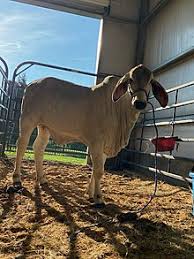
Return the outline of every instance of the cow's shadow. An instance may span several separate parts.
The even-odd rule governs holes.
[[[70,249],[68,257],[73,258],[79,255],[76,246],[76,237],[77,239],[76,231],[81,232],[98,242],[105,242],[111,244],[120,256],[123,257],[129,258],[141,256],[147,256],[166,255],[167,258],[170,255],[176,255],[178,256],[187,254],[187,258],[191,258],[194,253],[194,246],[185,242],[183,237],[185,233],[183,231],[175,229],[162,222],[154,222],[148,219],[141,217],[124,224],[115,223],[114,218],[127,207],[123,207],[123,208],[111,203],[107,204],[105,208],[99,210],[92,207],[87,201],[83,193],[79,193],[79,187],[80,183],[77,183],[77,187],[75,189],[76,181],[71,189],[66,189],[65,186],[66,179],[58,181],[56,179],[51,182],[53,183],[43,187],[44,192],[53,197],[58,204],[62,205],[64,209],[64,213],[61,216],[61,212],[57,211],[56,209],[53,215],[53,209],[47,205],[47,212],[58,220],[62,217],[65,217],[64,220],[69,226],[70,234],[69,243],[70,241]],[[74,220],[72,215],[75,210],[79,217],[86,227],[80,228]],[[122,234],[125,241],[122,242],[117,238],[118,234]],[[99,222],[98,229],[94,225]],[[192,251],[190,255],[188,251]]]

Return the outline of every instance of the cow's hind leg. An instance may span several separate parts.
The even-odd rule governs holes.
[[[50,134],[47,128],[43,126],[38,126],[38,135],[33,145],[35,159],[36,173],[36,179],[37,183],[43,184],[47,182],[43,169],[43,160],[44,152],[49,140]]]
[[[20,123],[20,132],[19,137],[17,141],[16,148],[16,155],[15,166],[13,174],[13,184],[16,185],[21,185],[21,166],[22,160],[28,144],[31,134],[35,126],[31,125],[30,121],[26,120],[21,118]]]

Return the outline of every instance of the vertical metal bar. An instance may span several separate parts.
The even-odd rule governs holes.
[[[9,73],[8,65],[7,64],[5,60],[1,57],[0,56],[0,60],[3,64],[5,69],[5,74],[6,78],[5,77],[2,83],[3,90],[6,90],[7,84],[7,80],[6,79],[8,79]]]
[[[174,135],[175,127],[175,123],[174,123],[176,119],[176,115],[177,107],[174,107],[173,117],[172,122],[172,128],[171,137],[175,136]],[[174,104],[177,104],[178,100],[178,96],[179,90],[178,88],[176,91],[175,98],[175,100]],[[171,160],[168,160],[168,166],[167,171],[170,172]],[[174,151],[170,151],[170,155],[172,155],[172,152]]]
[[[140,5],[139,20],[138,27],[138,31],[136,47],[136,51],[135,64],[137,65],[144,62],[144,55],[146,39],[146,24],[143,24],[142,22],[147,15],[149,10],[149,0],[141,0]],[[142,127],[141,136],[143,139],[144,127]],[[142,148],[142,139],[140,142],[140,152]],[[144,126],[145,120],[145,115],[144,113],[143,124]],[[140,163],[140,156],[139,158],[138,157]]]
[[[14,87],[15,83],[16,75],[17,70],[15,69],[14,71],[12,80],[10,86],[10,95],[8,104],[8,108],[6,116],[5,132],[4,134],[3,143],[3,149],[2,147],[3,154],[5,153],[6,145],[7,141],[8,131],[10,119],[11,106],[13,97]]]
[[[146,40],[146,24],[143,24],[142,22],[147,15],[149,10],[149,0],[141,0],[141,2],[139,18],[138,32],[136,48],[136,56],[135,63],[138,64],[143,63],[144,57],[145,46]]]
[[[177,107],[174,107],[174,110],[172,122],[172,129],[171,136],[174,136],[175,124],[174,123],[176,119],[176,115]],[[175,103],[173,104],[177,104],[178,100],[178,93],[179,93],[177,88],[175,96]]]
[[[7,114],[8,111],[6,109],[6,103],[5,103],[7,98],[9,97],[6,96],[8,80],[9,73],[8,66],[5,60],[1,57],[0,56],[0,60],[3,64],[4,66],[4,70],[0,65],[1,71],[1,73],[3,77],[2,82],[1,88],[0,93],[1,91],[1,95],[2,105],[5,107],[3,108]],[[4,153],[4,148],[3,142],[1,148],[0,153],[0,155],[3,155]],[[2,143],[3,141],[4,143],[4,139],[5,131],[3,136]],[[4,112],[1,113],[4,114]]]

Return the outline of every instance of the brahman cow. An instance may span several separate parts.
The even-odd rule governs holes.
[[[105,78],[103,82],[91,88],[85,87],[55,78],[50,77],[35,81],[28,85],[24,95],[20,120],[20,133],[17,144],[17,153],[13,178],[14,185],[21,185],[20,171],[22,159],[30,138],[31,134],[36,126],[38,129],[38,135],[33,145],[35,157],[36,173],[37,183],[44,184],[46,180],[43,170],[43,153],[51,136],[57,144],[61,144],[78,141],[83,143],[89,147],[93,166],[93,173],[91,177],[88,190],[89,198],[93,200],[95,204],[103,204],[102,194],[100,187],[100,181],[103,175],[106,158],[114,157],[122,148],[126,146],[129,140],[130,134],[136,122],[141,111],[145,109],[151,87],[154,95],[162,107],[166,107],[168,100],[168,96],[165,90],[157,81],[153,79],[153,73],[142,64],[133,68],[119,80],[114,76],[109,76]]]

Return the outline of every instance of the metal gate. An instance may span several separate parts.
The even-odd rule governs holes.
[[[7,64],[5,60],[1,57],[0,58],[0,64],[1,62],[0,69],[0,155],[2,155],[4,151],[5,147],[6,136],[5,132],[6,122],[8,111],[9,97],[9,93],[10,87],[9,89],[8,73],[9,73]]]
[[[170,182],[185,186],[188,186],[188,182],[191,182],[188,173],[194,165],[194,153],[192,152],[192,148],[194,140],[194,106],[193,108],[194,100],[194,81],[193,81],[173,87],[167,90],[170,104],[164,108],[158,107],[153,99],[153,95],[150,99],[155,107],[156,125],[158,128],[160,135],[166,134],[169,136],[177,138],[176,142],[177,146],[173,151],[163,153],[157,152],[159,172],[161,178]],[[155,173],[154,163],[155,156],[154,147],[150,140],[155,136],[152,114],[153,110],[149,107],[146,112],[142,114],[133,131],[130,141],[129,146],[124,149],[122,153],[121,160],[122,166],[125,167],[129,166],[131,168],[142,171],[145,174],[147,170],[148,175]],[[179,101],[179,98],[183,96],[183,91],[190,93],[186,95],[184,101]],[[191,135],[191,137],[186,136],[188,128]]]

